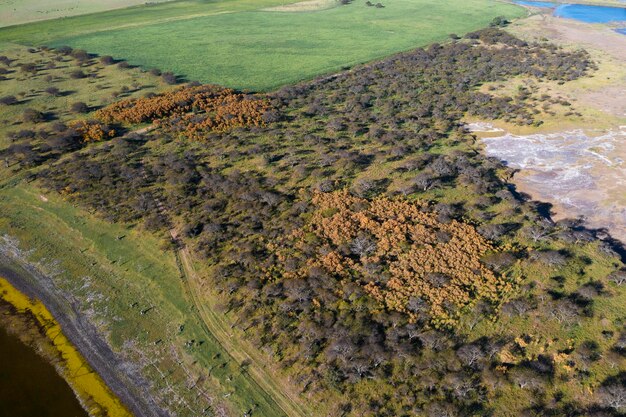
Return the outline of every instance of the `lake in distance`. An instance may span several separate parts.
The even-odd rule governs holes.
[[[554,16],[576,20],[587,23],[600,23],[621,22],[626,21],[626,8],[577,4],[561,4],[549,2],[533,1],[515,1],[516,4],[544,8],[554,8]]]

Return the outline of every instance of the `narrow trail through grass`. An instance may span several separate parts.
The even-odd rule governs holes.
[[[183,277],[185,286],[207,330],[215,337],[226,352],[242,367],[244,363],[248,363],[247,372],[260,388],[270,396],[287,416],[294,417],[314,416],[313,410],[307,409],[296,396],[280,383],[278,378],[270,374],[268,369],[263,364],[263,358],[242,340],[238,340],[228,331],[229,325],[224,316],[220,315],[208,305],[201,286],[201,282],[194,266],[193,257],[188,248],[182,246],[176,253]],[[172,239],[178,241],[178,234],[176,230],[171,230]]]

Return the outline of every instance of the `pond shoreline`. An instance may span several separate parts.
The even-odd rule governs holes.
[[[0,276],[26,297],[40,301],[52,315],[61,328],[63,333],[89,365],[105,383],[106,385],[133,415],[137,417],[165,417],[170,415],[160,407],[148,391],[149,383],[140,375],[119,355],[112,351],[106,340],[88,320],[77,311],[70,297],[61,291],[50,278],[40,273],[36,268],[29,264],[16,253],[11,253],[10,249],[6,247],[0,247]]]
[[[11,361],[0,363],[0,372],[4,376],[0,383],[0,402],[3,412],[7,415],[41,415],[45,413],[56,415],[71,415],[75,417],[88,417],[89,406],[63,376],[67,371],[67,367],[60,351],[46,334],[45,330],[29,310],[18,310],[15,305],[5,300],[6,295],[4,291],[0,297],[0,351],[3,357],[11,358]],[[5,280],[4,287],[8,285]]]

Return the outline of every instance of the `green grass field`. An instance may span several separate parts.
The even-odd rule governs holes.
[[[446,39],[450,33],[462,34],[485,26],[496,16],[503,15],[513,18],[526,14],[523,8],[491,0],[454,0],[443,2],[435,0],[389,0],[383,8],[368,7],[360,0],[348,5],[312,12],[275,12],[259,10],[279,2],[268,0],[254,2],[236,0],[202,5],[196,2],[173,2],[150,7],[140,7],[61,20],[1,29],[0,40],[31,44],[68,45],[101,54],[109,54],[137,65],[172,71],[189,79],[244,89],[268,90],[349,66]]]
[[[113,9],[123,8],[146,3],[146,0],[103,0],[97,1],[81,0],[0,0],[0,27],[14,25],[43,20],[100,12]],[[150,0],[154,3],[164,2],[169,0]]]
[[[0,40],[17,42],[33,45],[41,45],[58,38],[131,27],[136,27],[188,19],[196,17],[255,10],[291,3],[295,0],[215,0],[211,1],[203,0],[176,0],[155,4],[136,6],[79,16],[75,16],[62,19],[55,19],[8,27],[0,28]]]

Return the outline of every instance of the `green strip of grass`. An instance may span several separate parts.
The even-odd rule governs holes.
[[[131,9],[72,19],[71,27],[59,20],[60,28],[50,23],[18,27],[13,30],[0,30],[0,38],[29,43],[48,43],[55,46],[66,44],[93,52],[128,59],[130,63],[146,67],[158,67],[184,76],[189,79],[244,89],[268,90],[401,51],[443,40],[451,33],[462,34],[486,26],[496,16],[518,17],[525,14],[524,8],[491,0],[388,0],[384,8],[368,7],[360,0],[348,5],[315,12],[290,13],[262,11],[245,11],[244,0],[221,2],[214,5],[215,14],[169,21],[168,17],[174,7],[184,3],[168,3],[127,15]],[[100,17],[110,21],[110,30],[102,31]],[[270,1],[255,2],[258,8],[269,5]],[[192,17],[198,9],[192,8],[184,16]],[[227,10],[234,13],[221,13]]]
[[[162,3],[136,6],[102,12],[25,24],[0,28],[0,41],[16,42],[34,46],[38,46],[61,37],[73,36],[128,27],[134,27],[182,19],[187,19],[200,16],[260,9],[294,2],[294,0],[219,0],[215,1],[197,0],[179,0]]]

